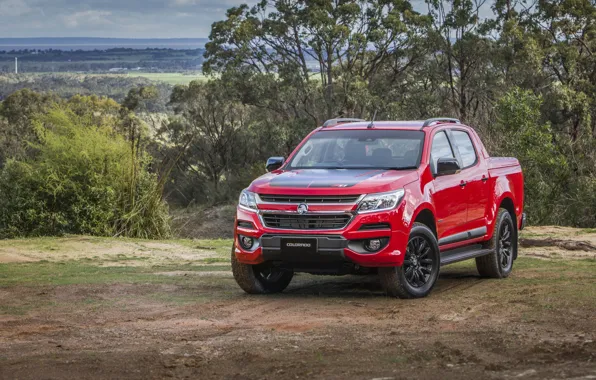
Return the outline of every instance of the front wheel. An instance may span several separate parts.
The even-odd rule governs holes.
[[[237,259],[234,252],[234,248],[232,248],[231,259],[233,275],[238,285],[248,294],[257,294],[278,293],[283,291],[289,285],[294,275],[293,271],[282,270],[269,263],[265,263],[256,265],[252,265],[240,263]]]
[[[433,233],[427,226],[420,223],[415,223],[411,231],[403,264],[401,267],[379,268],[379,274],[382,285],[386,293],[390,296],[402,298],[419,298],[427,296],[431,291],[438,277],[440,268],[440,254],[436,238]]]

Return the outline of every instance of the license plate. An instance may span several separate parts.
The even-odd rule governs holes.
[[[283,255],[285,253],[290,254],[313,254],[317,252],[317,238],[281,238],[281,251]]]

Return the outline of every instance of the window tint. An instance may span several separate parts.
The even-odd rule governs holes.
[[[457,131],[453,130],[452,134],[455,141],[455,144],[458,150],[462,160],[463,168],[471,166],[475,163],[477,159],[473,144],[468,133],[461,131]]]
[[[400,169],[413,168],[418,167],[425,133],[417,130],[377,130],[373,129],[361,130],[337,130],[325,130],[315,133],[300,149],[290,163],[290,169],[336,169],[384,168]]]
[[[431,161],[433,172],[437,173],[436,172],[437,163],[440,158],[448,157],[449,158],[455,158],[446,135],[445,132],[438,132],[433,138],[431,153]]]

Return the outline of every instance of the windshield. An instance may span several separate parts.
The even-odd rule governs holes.
[[[398,130],[381,130],[370,129],[366,130],[343,130],[321,131],[313,135],[300,149],[290,162],[289,169],[360,169],[364,168],[377,169],[410,169],[417,168],[420,162],[422,145],[424,133],[420,131]]]

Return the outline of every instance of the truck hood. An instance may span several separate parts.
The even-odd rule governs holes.
[[[266,174],[256,179],[250,186],[249,190],[261,194],[306,195],[310,194],[317,195],[347,195],[376,193],[395,190],[401,188],[406,184],[418,179],[417,170],[382,170],[360,169],[301,169],[288,171],[277,171]]]

